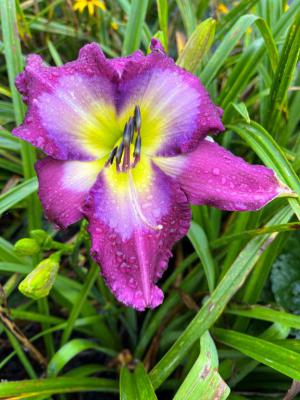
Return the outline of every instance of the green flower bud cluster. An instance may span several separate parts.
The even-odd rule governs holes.
[[[39,253],[41,249],[40,246],[36,240],[29,238],[25,238],[18,240],[15,244],[14,249],[17,254],[21,256],[32,256]]]
[[[37,230],[32,230],[30,233],[30,238],[23,238],[19,240],[15,243],[14,248],[17,254],[21,256],[33,256],[41,252],[42,249],[47,250],[51,248],[52,241],[53,241],[51,237],[44,231],[39,229]]]

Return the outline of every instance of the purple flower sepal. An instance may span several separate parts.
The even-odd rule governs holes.
[[[222,110],[213,104],[207,92],[197,77],[177,66],[165,53],[159,41],[153,38],[149,56],[137,51],[130,56],[111,60],[106,59],[98,44],[88,44],[81,49],[77,60],[58,67],[47,67],[38,55],[29,55],[25,70],[17,77],[16,85],[28,107],[24,123],[15,129],[12,133],[46,152],[47,157],[37,162],[36,169],[39,181],[39,195],[47,217],[63,229],[82,218],[87,218],[92,242],[91,255],[101,265],[102,273],[108,285],[119,301],[140,311],[158,306],[163,300],[163,293],[155,284],[167,267],[173,245],[187,233],[191,219],[190,204],[206,204],[226,210],[257,210],[288,189],[280,184],[272,170],[260,165],[251,165],[218,145],[208,136],[224,130],[221,119]]]

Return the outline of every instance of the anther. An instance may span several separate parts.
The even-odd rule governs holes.
[[[128,128],[130,132],[130,143],[134,142],[133,141],[135,129],[135,122],[133,117],[130,117],[128,124]]]
[[[116,163],[117,169],[119,172],[119,165],[121,161],[124,149],[124,145],[123,141],[122,141],[117,149],[115,159],[116,157]]]
[[[135,127],[139,135],[140,132],[141,126],[141,115],[140,108],[139,106],[135,106],[134,113],[134,117]]]
[[[141,137],[142,136],[138,135],[135,142],[134,150],[133,155],[134,157],[139,156],[140,156],[141,152]]]
[[[123,133],[123,139],[124,145],[125,147],[129,145],[131,141],[131,128],[130,119],[125,125],[125,127]]]
[[[110,154],[110,155],[108,159],[105,164],[105,168],[106,167],[110,165],[112,165],[113,161],[118,149],[118,147],[115,147]]]
[[[134,159],[133,166],[134,167],[135,167],[137,163],[138,163],[140,159],[141,149],[141,135],[138,135],[136,139],[133,154]]]

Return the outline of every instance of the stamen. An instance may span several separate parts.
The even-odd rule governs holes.
[[[129,122],[125,124],[124,130],[123,133],[123,139],[124,145],[125,147],[129,145],[130,143],[131,137],[131,133],[130,128],[131,130],[130,123],[130,119]]]
[[[130,197],[132,202],[133,208],[136,214],[142,221],[145,225],[154,230],[162,230],[163,228],[162,224],[156,225],[152,225],[147,219],[144,215],[142,211],[138,202],[136,189],[134,183],[131,171],[130,169],[128,173],[129,174],[130,190]]]
[[[130,144],[126,144],[124,148],[124,156],[123,160],[122,171],[125,172],[127,171],[130,165]]]
[[[124,152],[123,163],[122,168],[123,172],[127,171],[130,165],[130,148],[131,138],[133,134],[132,132],[133,128],[132,119],[131,117],[127,124],[126,123],[123,134]]]
[[[108,159],[105,164],[105,168],[106,167],[113,164],[114,158],[116,161],[116,167],[118,172],[126,172],[130,168],[134,168],[140,160],[141,152],[141,115],[140,108],[137,104],[134,109],[134,115],[130,117],[124,127],[122,140],[120,144],[114,148],[110,154]],[[133,143],[135,137],[135,141],[133,155],[133,161],[130,165],[130,155],[131,143]],[[122,162],[122,168],[120,166]]]
[[[138,133],[139,134],[140,134],[141,124],[141,116],[140,107],[137,105],[136,104],[134,111],[134,117],[135,127]]]
[[[141,152],[141,137],[142,136],[138,135],[135,142],[134,152],[133,155],[135,156],[139,156]]]
[[[117,150],[115,158],[116,158],[116,162],[117,170],[120,171],[120,167],[119,167],[122,157],[124,148],[124,144],[123,141],[122,141],[119,146]]]
[[[134,159],[133,168],[137,164],[140,159],[141,149],[141,135],[138,135],[136,139],[135,144],[133,155]]]
[[[133,141],[135,129],[135,122],[133,117],[130,117],[128,124],[128,125],[130,132],[131,136],[130,137],[130,143],[134,142]]]
[[[108,159],[105,164],[105,168],[106,167],[110,165],[112,165],[113,161],[118,149],[117,145],[112,151],[110,154],[109,158]]]

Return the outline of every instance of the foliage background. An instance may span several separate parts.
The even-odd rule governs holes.
[[[299,120],[300,116],[300,75],[297,66],[300,44],[300,0],[248,0],[220,2],[216,0],[106,0],[106,11],[97,7],[94,14],[75,11],[72,0],[1,0],[0,83],[0,201],[1,224],[0,253],[0,399],[116,399],[224,399],[299,398],[300,364],[300,239],[298,234],[300,211],[299,198],[277,199],[259,212],[227,213],[208,207],[194,207],[192,227],[187,238],[176,245],[169,269],[160,283],[165,293],[165,302],[156,310],[138,313],[117,303],[105,286],[88,254],[89,243],[85,233],[85,223],[59,233],[44,218],[36,195],[37,183],[33,167],[36,157],[41,157],[29,144],[22,143],[10,134],[10,130],[22,120],[25,109],[13,84],[16,74],[23,69],[25,55],[32,52],[41,54],[50,65],[58,65],[75,58],[81,45],[96,40],[110,58],[139,49],[147,50],[150,38],[155,35],[163,41],[179,64],[197,74],[208,89],[214,101],[225,110],[224,119],[227,131],[216,140],[251,162],[261,162],[275,170],[280,179],[300,195],[300,184],[297,174],[300,168]],[[58,277],[48,297],[37,301],[24,297],[18,290],[18,284],[40,260],[50,254],[61,243],[65,250]],[[43,229],[56,240],[48,249],[33,257],[20,257],[12,247],[18,239],[29,236],[31,229]]]

